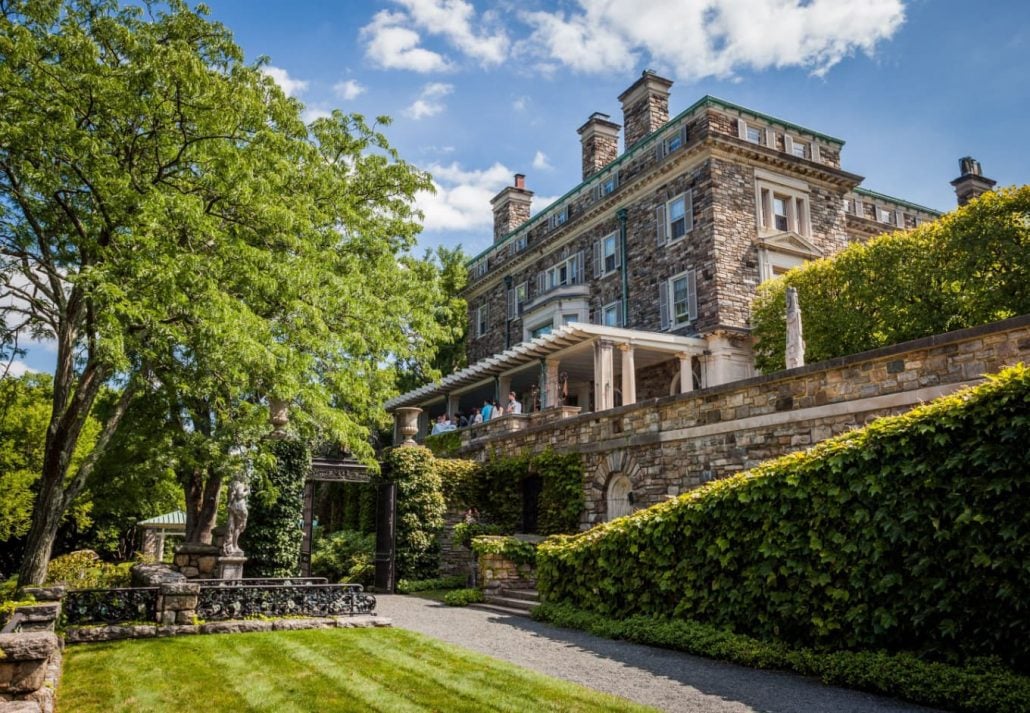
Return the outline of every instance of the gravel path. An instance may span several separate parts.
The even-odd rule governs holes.
[[[699,713],[927,713],[930,709],[856,691],[823,685],[819,680],[789,674],[752,669],[652,647],[604,639],[577,631],[562,629],[524,618],[471,608],[451,608],[432,601],[409,596],[377,595],[379,614],[392,618],[395,626],[412,630],[547,674],[668,711]]]

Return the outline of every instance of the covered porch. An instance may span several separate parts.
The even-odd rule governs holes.
[[[437,417],[445,413],[457,427],[459,416],[471,417],[488,402],[496,402],[506,409],[504,415],[491,425],[473,426],[485,430],[517,430],[537,421],[548,420],[635,403],[645,383],[650,392],[641,397],[689,391],[704,384],[707,343],[705,339],[574,322],[488,358],[433,383],[394,398],[385,405],[395,416],[394,443],[401,443],[402,414],[411,419],[411,406],[419,409],[415,439],[421,442],[430,432]],[[508,414],[509,392],[522,404],[522,414]],[[655,379],[664,380],[656,388]]]

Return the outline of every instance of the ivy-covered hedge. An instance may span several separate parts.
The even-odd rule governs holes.
[[[883,235],[864,244],[855,244],[831,258],[810,262],[760,286],[752,308],[752,333],[757,337],[756,364],[765,373],[784,368],[785,330],[785,287],[796,286],[802,311],[806,356],[809,363],[954,330],[987,323],[1030,312],[1030,186],[989,192],[937,220],[909,231]]]
[[[780,642],[763,641],[695,622],[639,616],[618,620],[561,605],[545,604],[533,608],[532,617],[560,626],[586,631],[595,635],[677,650],[757,668],[786,670],[819,677],[824,683],[862,689],[936,707],[976,713],[1024,713],[1030,698],[1030,678],[1005,669],[995,660],[979,660],[960,666],[922,660],[908,653],[889,653],[877,651],[842,651],[826,652],[792,648]]]
[[[424,445],[432,451],[437,457],[444,458],[449,458],[456,455],[461,445],[461,433],[457,431],[448,431],[438,434],[426,436],[424,440]]]
[[[438,573],[440,549],[438,538],[444,524],[445,505],[440,478],[432,452],[424,447],[400,447],[385,451],[383,459],[383,468],[386,476],[397,483],[396,547],[397,577],[413,580],[434,578]]]
[[[515,532],[520,528],[523,514],[522,483],[528,477],[536,475],[542,479],[538,526],[538,532],[545,535],[576,532],[578,528],[580,517],[584,507],[583,470],[582,457],[577,453],[561,454],[548,450],[534,456],[490,457],[480,465],[474,476],[469,506],[477,509],[485,521],[498,525],[507,532]]]
[[[642,615],[692,619],[751,636],[814,648],[910,650],[942,660],[994,655],[1025,672],[1030,666],[1030,444],[1030,370],[1019,364],[979,386],[819,444],[808,452],[792,454],[573,537],[550,538],[537,549],[539,588],[545,600],[619,618]]]
[[[501,556],[517,565],[534,565],[536,558],[537,544],[520,540],[514,537],[506,536],[479,536],[472,539],[470,548],[479,556],[491,554]]]
[[[289,439],[271,442],[270,450],[276,462],[255,486],[249,501],[250,510],[247,527],[241,537],[241,546],[247,554],[247,575],[253,577],[289,577],[297,574],[302,535],[301,522],[303,505],[302,500],[305,478],[310,468],[310,451],[304,442]]]
[[[466,509],[472,506],[473,492],[478,471],[478,463],[468,460],[436,457],[434,467],[440,478],[443,495],[448,507]]]

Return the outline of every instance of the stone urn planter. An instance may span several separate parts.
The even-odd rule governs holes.
[[[407,446],[412,446],[416,445],[414,438],[418,431],[418,417],[422,413],[422,409],[415,407],[399,407],[394,410],[395,419],[397,420],[398,431],[404,440],[400,445]]]

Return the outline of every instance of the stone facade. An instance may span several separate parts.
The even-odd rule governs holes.
[[[602,322],[605,306],[619,304],[619,326],[637,330],[725,338],[703,369],[713,372],[707,381],[714,384],[750,375],[750,343],[748,337],[751,300],[760,281],[802,261],[836,253],[848,244],[890,230],[910,227],[935,217],[935,211],[859,188],[862,177],[840,169],[842,141],[708,96],[669,120],[669,81],[647,72],[622,95],[626,152],[617,155],[617,124],[596,113],[581,128],[584,182],[531,219],[522,175],[494,199],[496,245],[470,262],[470,284],[466,291],[470,317],[469,362],[474,363],[530,338],[535,330],[558,327],[567,320]],[[695,276],[696,318],[677,325],[661,319],[661,294],[673,277],[692,270]],[[663,240],[662,210],[679,195],[689,196],[692,224],[681,239]],[[625,259],[613,270],[606,270],[598,246],[605,237],[625,233]],[[573,274],[564,285],[549,285],[545,273],[567,261]],[[774,214],[774,199],[791,198],[791,217],[785,231]],[[512,213],[516,201],[522,213]]]
[[[519,417],[507,417],[462,432],[461,457],[484,459],[490,454],[511,455],[553,448],[560,452],[576,451],[584,455],[587,505],[581,524],[585,528],[606,519],[608,486],[614,475],[627,475],[632,486],[634,507],[645,507],[782,454],[801,449],[885,415],[895,414],[977,382],[985,375],[1030,358],[1030,315],[959,331],[692,392],[648,400],[602,412],[552,418],[561,408]],[[655,391],[667,377],[668,370],[653,379]],[[519,429],[508,428],[511,419],[519,419]]]

